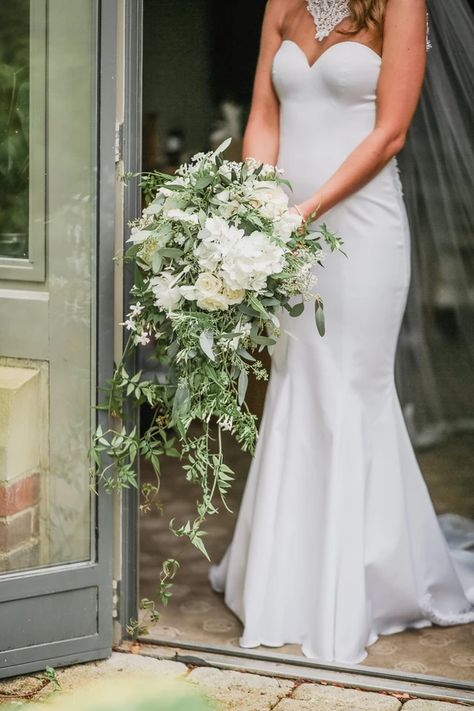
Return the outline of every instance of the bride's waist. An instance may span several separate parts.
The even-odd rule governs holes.
[[[280,150],[277,162],[278,167],[283,169],[283,176],[291,185],[290,199],[295,202],[301,202],[309,197],[330,179],[347,157],[352,150],[346,152],[321,150],[316,155],[309,152],[301,156],[295,152],[288,152]],[[362,198],[377,199],[381,197],[393,198],[402,196],[402,186],[399,174],[397,161],[394,156],[382,169],[354,194]]]

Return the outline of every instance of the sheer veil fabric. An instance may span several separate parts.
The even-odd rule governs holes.
[[[295,320],[284,311],[280,316],[282,330],[272,355],[272,366],[255,455],[249,471],[231,543],[218,564],[209,567],[209,580],[214,590],[224,593],[225,602],[244,624],[239,643],[242,647],[299,643],[305,656],[324,662],[357,663],[367,657],[367,647],[381,635],[435,624],[448,625],[474,622],[474,570],[466,543],[474,534],[458,517],[437,517],[412,448],[395,383],[395,356],[411,278],[411,236],[396,160],[392,159],[368,184],[324,214],[323,222],[343,237],[348,258],[332,254],[318,274],[318,289],[325,302],[327,329],[322,339],[316,331],[313,312],[308,308]],[[297,43],[284,39],[273,58],[272,79],[280,104],[280,141],[277,162],[294,188],[290,200],[300,203],[335,172],[346,157],[373,129],[376,112],[376,90],[382,58],[361,42],[346,40],[330,46],[312,66]]]
[[[406,146],[398,158],[412,236],[412,281],[397,353],[397,383],[412,441],[421,446],[436,443],[454,431],[474,430],[474,237],[473,180],[474,150],[473,134],[474,56],[472,49],[474,33],[474,16],[467,0],[428,0],[432,49],[428,55],[426,74],[418,108],[408,134]]]

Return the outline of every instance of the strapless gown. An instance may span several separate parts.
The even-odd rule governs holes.
[[[249,472],[232,540],[220,562],[209,567],[209,582],[243,623],[240,647],[300,643],[303,655],[325,662],[358,663],[379,635],[436,624],[450,625],[474,621],[474,609],[466,591],[473,583],[449,548],[410,443],[394,382],[394,358],[410,280],[410,233],[395,158],[367,185],[326,213],[321,220],[342,237],[348,258],[340,254],[329,255],[324,269],[317,269],[318,289],[325,302],[326,336],[317,334],[311,303],[300,318],[281,313],[282,332],[272,354],[272,365],[256,451]],[[292,202],[300,202],[314,192],[373,129],[376,111],[376,87],[382,60],[373,50],[355,41],[345,41],[329,47],[311,67],[299,45],[284,39],[273,59],[272,78],[280,103],[280,143],[277,163],[293,186]]]

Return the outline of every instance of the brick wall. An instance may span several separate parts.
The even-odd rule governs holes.
[[[18,570],[22,568],[31,567],[39,564],[39,472],[33,472],[16,481],[7,483],[0,483],[0,571]]]

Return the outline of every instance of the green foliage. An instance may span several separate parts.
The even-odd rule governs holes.
[[[42,697],[37,703],[28,704],[28,709],[35,711],[42,709],[51,709],[51,711],[217,711],[217,705],[211,701],[208,694],[189,682],[179,679],[164,678],[158,679],[137,670],[120,678],[117,674],[85,683],[83,679],[73,690],[66,693],[56,693],[46,698]],[[17,703],[7,706],[5,711],[12,711],[20,707]]]

